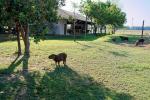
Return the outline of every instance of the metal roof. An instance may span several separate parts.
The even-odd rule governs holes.
[[[74,12],[67,11],[62,9],[58,9],[58,16],[59,16],[65,19],[69,19],[70,17],[73,18],[83,21],[86,21],[86,17],[78,13],[75,13],[75,16],[74,13]],[[90,20],[87,21],[90,22]]]

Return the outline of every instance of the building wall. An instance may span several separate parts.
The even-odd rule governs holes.
[[[66,23],[67,25],[67,21],[65,20],[59,20],[57,24],[56,22],[54,25],[54,33],[52,34],[64,35],[65,33],[64,34],[65,29],[64,28]]]

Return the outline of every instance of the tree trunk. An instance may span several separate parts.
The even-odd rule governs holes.
[[[92,18],[90,18],[91,20],[91,33],[95,35],[94,33],[93,26],[93,22]]]
[[[25,44],[25,34],[24,29],[22,25],[20,25],[20,29],[22,40],[23,38],[24,46]]]
[[[100,32],[102,35],[103,26],[100,26]]]
[[[20,34],[21,33],[17,32],[17,37],[18,49],[18,55],[19,57],[22,53],[21,52],[21,47],[20,38]]]
[[[112,26],[112,34],[116,34],[115,33],[116,29],[115,31],[115,26]]]
[[[25,54],[29,56],[30,54],[30,47],[29,34],[29,26],[27,25],[24,26],[25,39]]]
[[[74,18],[73,29],[74,37],[74,41],[76,41],[76,35],[75,24],[75,20]]]
[[[94,34],[97,35],[97,27],[98,26],[94,25]]]
[[[104,26],[105,35],[107,33],[106,26]]]
[[[20,23],[16,22],[16,29],[17,37],[18,49],[18,55],[19,57],[22,53],[21,48],[20,37],[19,28],[19,24]]]
[[[115,35],[116,30],[115,26],[114,25],[113,32]]]

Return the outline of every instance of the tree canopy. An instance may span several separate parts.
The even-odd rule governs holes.
[[[114,27],[123,26],[123,25],[126,21],[126,14],[114,3],[109,2],[109,1],[105,3],[100,1],[96,2],[89,0],[85,0],[87,1],[83,1],[81,5],[81,12],[85,14],[90,18],[92,18],[97,25],[101,25],[102,27],[109,24],[110,25],[112,25]]]
[[[57,10],[58,6],[62,4],[64,0],[24,0],[26,1],[20,0],[1,0],[0,3],[0,14],[1,12],[0,19],[0,24],[4,26],[5,25],[11,25],[15,24],[16,21],[20,21],[18,22],[23,25],[28,24],[36,24],[43,23],[45,21],[53,22],[56,21],[57,15]]]
[[[18,34],[21,32],[22,37],[24,41],[25,47],[25,52],[28,52],[29,54],[29,38],[28,31],[29,24],[32,24],[34,28],[33,28],[32,32],[35,33],[42,33],[42,31],[45,31],[46,27],[45,28],[45,23],[47,22],[49,23],[56,22],[57,18],[57,10],[59,6],[64,5],[64,1],[66,0],[0,0],[0,25],[1,27],[6,26],[11,27],[15,27]]]

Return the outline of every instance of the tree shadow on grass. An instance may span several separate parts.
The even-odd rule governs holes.
[[[29,56],[23,55],[25,56],[20,57],[16,57],[16,59],[9,65],[7,69],[4,69],[0,70],[0,98],[3,100],[25,100],[25,98],[23,99],[18,99],[18,97],[21,93],[21,96],[24,95],[24,91],[27,89],[25,84],[29,84],[27,83],[30,82],[29,80],[28,82],[28,78],[31,78],[29,77],[30,76],[26,77],[28,74],[28,66]],[[15,70],[21,63],[22,65],[22,71],[20,72],[14,72]],[[30,84],[33,82],[31,80],[31,83]]]
[[[87,44],[86,43],[82,43],[77,41],[75,43],[79,44],[79,45],[81,45],[83,48],[81,49],[83,51],[87,50],[87,49],[91,49],[91,48],[97,48],[98,50],[102,51],[103,49],[102,48],[99,48],[100,44],[95,44],[95,43],[90,42],[91,45],[89,45],[89,43]],[[98,47],[98,48],[97,47]]]
[[[6,77],[2,76],[0,76],[0,98],[3,100],[42,100],[40,99],[47,100],[105,100],[109,99],[116,100],[133,100],[133,97],[128,94],[122,93],[117,93],[116,91],[109,89],[102,84],[103,83],[98,83],[94,81],[91,77],[87,76],[82,76],[67,66],[64,66],[56,67],[54,71],[47,71],[43,74],[39,72],[28,72],[28,57],[22,57],[19,62],[13,63],[10,65],[18,67],[17,66],[22,60],[23,68],[23,72],[13,73],[13,71],[9,72],[14,74],[7,75]]]
[[[75,41],[77,42],[74,42],[84,47],[88,48],[92,48],[92,46],[85,44]]]
[[[128,53],[124,51],[120,52],[112,51],[108,51],[115,56],[126,57],[128,57]]]
[[[28,69],[28,64],[29,56],[24,55],[24,56],[21,57],[17,56],[13,62],[8,66],[8,68],[0,70],[0,74],[6,74],[4,75],[11,74],[12,74],[17,67],[21,64],[23,64],[23,69],[22,67],[23,71],[27,71]]]
[[[36,87],[36,83],[35,79],[39,79],[38,78],[40,74],[37,72],[29,72],[28,66],[29,66],[28,62],[30,57],[25,55],[21,57],[17,57],[10,65],[7,69],[0,70],[0,72],[3,72],[1,73],[0,74],[0,99],[3,100],[39,100],[38,97],[36,90],[37,90]],[[19,66],[21,63],[22,65],[22,71],[16,72],[14,72],[15,68]]]
[[[122,93],[118,93],[114,91],[107,88],[101,83],[100,84],[94,81],[91,77],[87,76],[82,76],[77,73],[67,66],[63,67],[58,67],[52,72],[46,72],[42,79],[38,88],[38,93],[40,98],[44,99],[55,100],[92,100],[104,100],[108,99],[117,100],[131,100],[134,98],[128,94]]]

